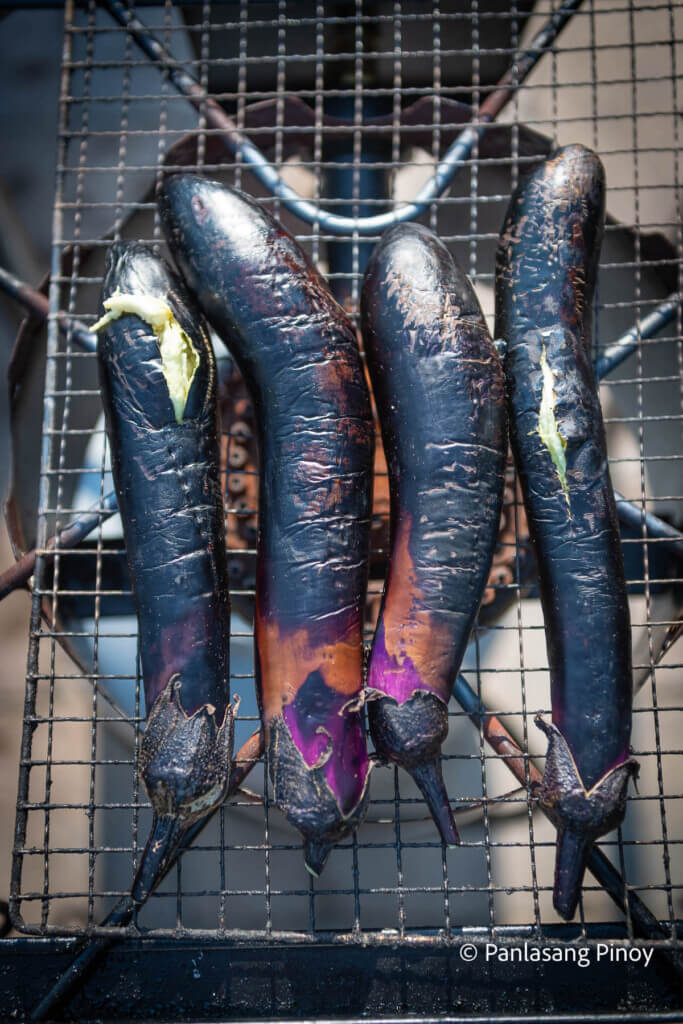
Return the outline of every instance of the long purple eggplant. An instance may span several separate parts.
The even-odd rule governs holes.
[[[440,749],[448,730],[447,706],[483,593],[495,549],[502,501],[507,444],[503,371],[473,289],[443,243],[427,229],[418,225],[403,225],[386,232],[374,252],[365,275],[361,302],[363,335],[388,464],[391,499],[391,553],[389,570],[368,669],[369,715],[373,740],[380,756],[409,770],[422,792],[445,843],[455,844],[458,836],[441,772]]]
[[[374,437],[369,397],[352,325],[296,242],[259,204],[238,191],[187,174],[166,179],[159,196],[162,224],[174,257],[205,314],[238,361],[254,401],[259,433],[260,487],[255,637],[257,682],[275,801],[304,836],[305,863],[311,872],[319,874],[332,847],[362,820],[366,805],[369,764],[359,699],[362,691],[362,626],[366,587]]]
[[[215,362],[209,338],[183,287],[164,262],[141,245],[118,243],[111,246],[103,287],[103,305],[107,311],[98,324],[98,362],[113,472],[137,612],[147,720],[139,754],[139,770],[153,807],[154,823],[134,886],[134,898],[143,902],[188,830],[224,800],[229,781],[233,741],[233,709],[229,702],[229,605],[222,497],[220,486]]]
[[[545,774],[537,796],[558,828],[554,893],[554,906],[566,920],[575,915],[587,854],[594,840],[619,824],[624,814],[628,781],[638,768],[630,755],[632,687],[630,620],[616,508],[608,470],[604,428],[592,363],[592,303],[604,223],[604,172],[597,155],[579,145],[558,150],[525,180],[513,195],[502,230],[498,252],[496,287],[497,335],[507,343],[506,367],[513,452],[521,480],[530,531],[536,552],[551,679],[552,725],[537,720],[549,740]]]

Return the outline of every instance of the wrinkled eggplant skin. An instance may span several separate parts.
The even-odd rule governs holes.
[[[369,714],[373,739],[380,755],[405,767],[417,780],[446,842],[458,841],[441,776],[438,752],[448,729],[447,706],[483,593],[495,548],[502,501],[507,438],[503,370],[472,287],[443,243],[424,226],[409,224],[393,228],[384,235],[371,258],[363,284],[361,306],[363,336],[389,470],[391,498],[391,553],[389,571],[368,670]]]
[[[362,623],[366,591],[374,438],[369,397],[352,325],[296,242],[264,208],[243,193],[191,175],[179,175],[166,179],[158,196],[162,223],[172,254],[206,316],[237,359],[255,405],[259,435],[260,491],[255,633],[258,688],[271,774],[281,808],[304,835],[307,866],[317,874],[332,844],[357,824],[365,810],[369,764],[358,698],[362,689]]]
[[[151,295],[166,300],[201,358],[189,392],[182,423],[177,423],[162,369],[157,340],[151,328],[137,316],[123,316],[103,328],[98,337],[98,364],[114,477],[138,619],[147,724],[141,746],[139,768],[156,815],[165,821],[165,832],[188,826],[222,801],[227,787],[232,749],[233,724],[229,696],[229,602],[219,461],[215,363],[210,341],[179,280],[163,262],[142,245],[116,242],[110,249],[103,287],[103,301],[115,291]]]
[[[570,146],[556,152],[521,184],[511,199],[499,242],[496,277],[496,334],[508,346],[505,360],[512,444],[536,555],[550,669],[553,727],[544,726],[549,735],[549,754],[539,798],[559,825],[555,904],[564,917],[574,916],[586,854],[593,840],[616,825],[623,817],[628,779],[636,767],[629,757],[632,694],[630,620],[616,508],[608,470],[604,427],[592,363],[592,303],[604,223],[604,170],[596,155],[582,146]],[[543,387],[542,352],[554,376],[555,419],[565,441],[567,497],[548,450],[538,432]]]

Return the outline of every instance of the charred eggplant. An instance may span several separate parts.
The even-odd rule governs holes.
[[[552,724],[537,721],[550,740],[545,773],[537,795],[558,828],[554,893],[555,908],[569,920],[576,910],[588,851],[594,840],[619,824],[624,814],[628,781],[637,768],[629,752],[632,694],[630,619],[616,508],[608,468],[604,428],[592,363],[592,303],[604,223],[604,170],[596,155],[582,146],[570,146],[556,152],[526,179],[513,194],[502,231],[497,258],[496,300],[497,334],[507,345],[506,364],[512,444],[537,559],[551,679]]]
[[[134,887],[134,897],[142,902],[174,853],[186,831],[224,800],[229,780],[233,740],[233,716],[229,686],[229,606],[222,499],[219,470],[215,364],[209,337],[180,282],[163,262],[142,245],[117,243],[111,246],[103,288],[104,315],[95,327],[101,386],[114,477],[138,619],[147,722],[140,749],[139,770],[154,810],[154,823]]]
[[[402,225],[386,232],[371,258],[363,284],[361,308],[363,336],[388,464],[391,499],[391,552],[389,570],[368,669],[369,715],[372,738],[381,757],[398,763],[412,774],[423,794],[445,843],[459,841],[441,772],[440,749],[448,730],[447,706],[488,577],[496,543],[502,501],[507,441],[503,371],[472,287],[444,245],[431,231],[419,225]]]
[[[270,771],[277,803],[303,835],[306,865],[315,875],[321,871],[331,847],[359,823],[365,811],[369,767],[360,699],[362,687],[362,627],[366,585],[374,439],[370,404],[353,327],[297,243],[258,203],[236,190],[190,175],[167,178],[158,197],[162,223],[172,254],[206,316],[235,356],[251,392],[258,424],[260,474],[255,633],[257,682]]]

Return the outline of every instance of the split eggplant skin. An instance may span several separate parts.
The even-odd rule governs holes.
[[[632,692],[630,620],[616,508],[608,470],[605,433],[591,358],[592,301],[604,224],[604,171],[597,156],[582,146],[569,146],[556,152],[521,184],[511,199],[499,243],[496,279],[496,333],[507,345],[506,363],[512,448],[520,477],[537,562],[551,678],[552,726],[537,720],[550,739],[546,769],[538,795],[558,827],[554,900],[557,911],[568,920],[575,913],[588,851],[593,841],[623,819],[628,781],[637,766],[629,756]],[[540,422],[541,406],[552,413],[556,433],[554,442]]]
[[[457,843],[457,833],[441,773],[439,750],[448,730],[447,706],[483,593],[495,549],[502,501],[507,440],[503,370],[472,286],[443,243],[424,226],[407,224],[388,230],[374,251],[364,278],[361,305],[363,337],[387,457],[391,497],[391,552],[389,570],[368,669],[369,715],[373,741],[381,757],[396,762],[412,774],[422,791],[445,843]]]
[[[147,722],[140,749],[139,768],[153,807],[156,823],[133,891],[144,900],[154,877],[172,855],[186,829],[223,801],[228,786],[233,740],[233,710],[229,702],[229,605],[222,497],[220,486],[215,362],[209,338],[175,274],[143,245],[116,242],[110,249],[103,288],[103,302],[116,291],[165,300],[199,356],[180,424],[177,420],[164,374],[157,337],[151,327],[136,315],[125,315],[101,328],[97,348],[101,387],[114,477],[138,619]]]
[[[374,441],[370,402],[353,327],[300,247],[263,207],[239,191],[190,175],[168,177],[158,196],[161,219],[172,254],[207,318],[235,356],[253,398],[259,429],[260,493],[255,632],[257,684],[275,799],[292,823],[303,832],[306,864],[312,873],[320,873],[331,847],[361,821],[366,807],[369,764],[359,699],[362,693],[362,626],[366,591]]]

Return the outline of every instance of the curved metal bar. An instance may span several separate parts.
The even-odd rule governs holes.
[[[92,506],[89,510],[73,519],[57,534],[48,540],[46,547],[42,554],[47,558],[52,558],[62,549],[69,549],[78,545],[102,522],[114,515],[118,510],[116,493],[112,490],[99,502]],[[10,593],[28,583],[35,570],[37,549],[31,549],[22,556],[7,570],[0,574],[0,601]]]
[[[636,350],[640,341],[651,337],[673,320],[676,316],[682,299],[678,293],[673,293],[649,314],[643,318],[619,339],[607,348],[597,360],[596,369],[597,376],[600,380],[613,370],[631,354]]]
[[[0,289],[18,302],[29,314],[38,318],[47,320],[49,313],[49,300],[44,294],[18,278],[0,265]],[[65,333],[71,332],[73,341],[84,351],[96,352],[96,337],[82,322],[66,313],[60,311],[57,315],[59,327]]]
[[[142,51],[154,62],[161,66],[178,92],[186,97],[204,116],[209,126],[222,132],[225,143],[234,156],[246,164],[268,191],[280,200],[287,209],[306,223],[317,225],[322,232],[338,235],[375,235],[398,223],[414,219],[425,213],[431,202],[443,194],[470,155],[479,137],[505,106],[580,6],[584,0],[566,0],[552,15],[533,39],[528,49],[519,54],[480,108],[478,123],[465,128],[440,160],[433,176],[423,187],[412,202],[396,210],[365,218],[354,218],[334,214],[303,198],[285,182],[259,149],[243,134],[219,104],[205,94],[198,81],[180,66],[173,56],[128,9],[123,0],[102,0],[102,4],[116,21],[126,28]]]
[[[618,492],[614,491],[618,514],[621,522],[634,528],[640,530],[644,522],[648,536],[648,540],[653,538],[663,541],[668,541],[679,557],[683,559],[683,534],[675,528],[657,516],[644,510],[641,506],[631,502]]]

